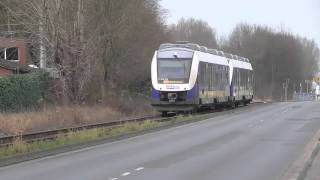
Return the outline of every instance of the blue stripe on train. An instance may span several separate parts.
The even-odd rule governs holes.
[[[155,99],[159,100],[160,99],[160,95],[159,91],[155,90],[152,86],[152,92],[151,96],[154,100]]]
[[[187,100],[192,100],[196,98],[197,96],[198,98],[198,86],[196,85],[189,91],[187,91]]]

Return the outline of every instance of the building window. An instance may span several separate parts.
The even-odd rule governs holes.
[[[0,48],[0,59],[11,61],[19,61],[19,49],[16,47],[12,47],[10,48]]]
[[[18,52],[18,48],[14,47],[12,48],[7,48],[6,51],[6,59],[9,60],[13,61],[17,61],[19,60],[18,56],[19,50]]]
[[[5,48],[0,48],[0,58],[1,60],[5,59]]]

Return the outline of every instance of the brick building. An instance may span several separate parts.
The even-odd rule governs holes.
[[[0,37],[0,76],[8,76],[6,75],[25,73],[29,72],[31,68],[28,67],[27,63],[30,58],[30,55],[26,40],[17,38],[10,38]]]

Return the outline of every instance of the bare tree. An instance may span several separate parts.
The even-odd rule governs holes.
[[[215,30],[206,22],[201,20],[197,20],[193,18],[187,19],[187,20],[183,18],[179,20],[179,21],[176,25],[172,25],[171,28],[172,39],[176,41],[188,41],[209,47],[210,48],[216,48],[218,47],[217,43]]]
[[[62,93],[66,102],[81,103],[85,101],[90,96],[103,96],[104,92],[115,88],[137,86],[137,78],[141,82],[147,82],[149,78],[149,68],[148,64],[152,57],[152,53],[161,42],[165,41],[167,36],[160,6],[158,0],[137,0],[133,1],[121,0],[73,0],[69,1],[59,0],[28,0],[23,2],[16,0],[8,1],[6,0],[5,7],[11,14],[16,19],[23,25],[25,31],[31,34],[29,38],[35,51],[38,56],[38,60],[46,60],[47,67],[56,68],[60,71],[63,93]]]
[[[229,52],[247,57],[251,60],[255,70],[255,90],[257,95],[263,98],[268,97],[278,99],[281,97],[283,90],[282,84],[290,78],[289,90],[289,94],[292,94],[296,87],[298,89],[298,84],[312,78],[318,69],[317,63],[319,58],[319,49],[312,39],[310,40],[293,35],[285,31],[278,32],[268,27],[256,25],[239,24],[231,34],[228,41],[225,42],[222,46],[224,50]]]

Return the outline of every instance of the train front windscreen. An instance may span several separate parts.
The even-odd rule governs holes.
[[[184,84],[189,83],[190,73],[192,62],[192,60],[193,52],[183,51],[179,51],[179,53],[171,51],[165,51],[163,52],[158,54],[157,64],[158,70],[157,68],[158,74],[158,83],[161,84]]]

